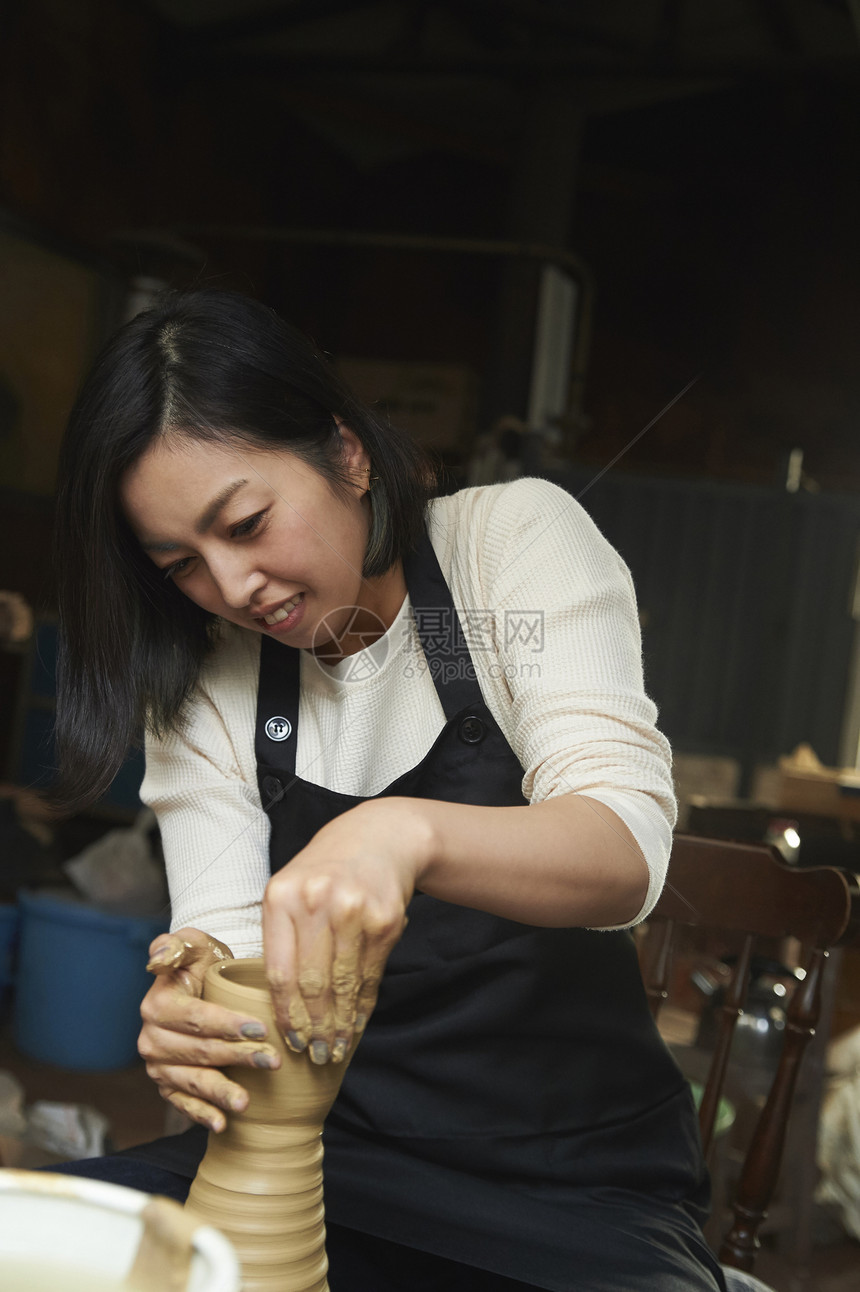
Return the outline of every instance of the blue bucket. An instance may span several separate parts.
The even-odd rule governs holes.
[[[88,905],[72,896],[21,891],[18,895],[21,919],[14,1015],[14,1034],[17,1047],[31,1057],[66,1068],[85,1071],[107,1071],[129,1066],[138,1060],[137,1041],[140,1029],[139,1004],[153,980],[146,970],[148,944],[169,926],[164,918],[122,917]]]
[[[0,904],[0,1014],[1,1016],[10,997],[15,979],[15,955],[19,922],[19,911],[16,904]]]

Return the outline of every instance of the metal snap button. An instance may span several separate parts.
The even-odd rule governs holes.
[[[284,793],[284,787],[281,781],[277,777],[270,775],[263,777],[262,787],[265,798],[264,807],[265,809],[281,799]]]
[[[481,742],[484,738],[486,734],[486,729],[485,725],[481,719],[473,715],[469,715],[461,720],[459,727],[459,737],[464,743],[471,744],[476,744]]]

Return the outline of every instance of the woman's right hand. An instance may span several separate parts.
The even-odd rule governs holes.
[[[243,1112],[248,1103],[248,1091],[218,1070],[223,1067],[237,1065],[275,1069],[280,1066],[280,1054],[265,1041],[267,1029],[261,1020],[235,1012],[202,999],[204,974],[213,963],[232,956],[227,947],[199,930],[187,927],[173,934],[161,935],[150,944],[148,970],[155,974],[155,981],[141,1004],[143,1026],[137,1046],[149,1074],[165,1100],[197,1122],[217,1132],[225,1129],[225,1111]]]

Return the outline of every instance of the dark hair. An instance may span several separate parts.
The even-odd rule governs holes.
[[[229,291],[202,290],[170,294],[119,330],[97,359],[71,414],[60,457],[56,534],[60,619],[56,742],[61,777],[50,797],[62,807],[81,807],[106,791],[128,751],[146,728],[158,735],[176,728],[204,657],[214,641],[214,619],[159,574],[134,537],[120,508],[118,493],[121,477],[166,430],[196,440],[242,441],[266,449],[285,447],[319,470],[336,493],[346,494],[347,480],[341,466],[342,443],[335,417],[350,427],[366,449],[375,478],[371,495],[372,520],[363,568],[364,577],[380,576],[416,545],[434,475],[425,456],[414,443],[359,402],[312,343],[260,302]]]

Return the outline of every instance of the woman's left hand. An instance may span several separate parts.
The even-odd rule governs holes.
[[[333,819],[268,882],[263,904],[263,935],[266,970],[277,1020],[289,1047],[298,1052],[308,1047],[314,1063],[342,1062],[375,1006],[385,964],[406,926],[406,910],[429,845],[429,831],[415,799],[382,798],[365,802]]]

